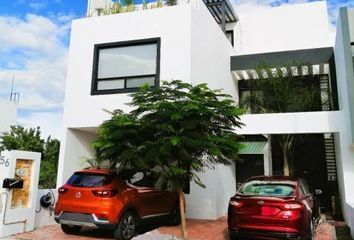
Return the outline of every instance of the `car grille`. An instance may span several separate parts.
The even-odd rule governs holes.
[[[92,215],[91,214],[75,213],[64,212],[61,216],[60,218],[61,220],[65,220],[81,222],[93,222],[94,220]]]

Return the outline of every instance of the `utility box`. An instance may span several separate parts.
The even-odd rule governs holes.
[[[35,209],[37,197],[39,174],[41,157],[41,153],[13,150],[0,152],[0,238],[23,232],[32,231],[34,230],[35,216]]]

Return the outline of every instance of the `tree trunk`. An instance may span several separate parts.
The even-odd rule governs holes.
[[[283,157],[284,165],[283,169],[284,173],[284,176],[290,176],[290,172],[288,159],[288,155],[286,149],[283,149]]]
[[[184,193],[182,189],[179,189],[178,192],[179,197],[180,211],[181,223],[181,227],[182,239],[187,239],[186,223],[185,208],[185,200]]]

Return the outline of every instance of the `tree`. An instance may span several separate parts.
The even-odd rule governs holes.
[[[53,139],[49,136],[46,141],[44,151],[42,157],[40,169],[39,186],[40,188],[44,189],[51,188],[55,188],[56,184],[57,176],[57,169],[59,156],[60,142],[59,140],[55,139]]]
[[[223,164],[228,165],[238,159],[238,152],[240,148],[239,138],[234,129],[243,126],[238,117],[242,112],[234,103],[230,95],[224,94],[219,90],[210,90],[206,84],[193,85],[177,80],[169,82],[165,82],[158,88],[142,87],[138,92],[131,94],[133,100],[128,104],[134,108],[128,114],[118,110],[112,113],[112,118],[104,122],[99,128],[98,137],[93,143],[98,161],[109,160],[112,168],[117,167],[119,172],[133,169],[154,171],[159,176],[155,186],[178,192],[182,225],[182,236],[186,237],[185,225],[184,196],[183,189],[192,180],[201,187],[205,187],[197,175],[208,168],[213,169],[215,164]]]
[[[11,126],[10,132],[3,133],[0,137],[0,151],[7,150],[19,150],[39,152],[42,154],[39,181],[39,188],[54,188],[56,183],[57,168],[58,162],[59,153],[60,141],[56,139],[53,139],[49,136],[45,142],[41,137],[40,127],[26,129],[21,126]]]
[[[321,93],[320,84],[318,76],[311,74],[308,69],[312,69],[312,65],[300,64],[294,63],[283,68],[271,66],[263,63],[258,66],[256,70],[256,79],[250,81],[250,88],[255,90],[241,101],[241,106],[248,108],[254,113],[279,113],[296,112],[319,111],[324,107],[328,107],[329,104],[328,97]],[[295,135],[291,134],[284,134],[282,135],[276,135],[272,136],[273,140],[277,141],[282,151],[283,161],[284,165],[283,170],[285,176],[289,176],[291,172],[289,165],[289,161],[293,150],[293,146],[296,139]],[[305,68],[305,73],[302,72]],[[307,66],[304,68],[301,66]]]
[[[6,150],[22,150],[38,152],[42,153],[44,149],[44,145],[43,147],[44,142],[41,138],[40,133],[41,135],[40,129],[39,127],[35,128],[25,129],[24,127],[20,126],[11,126],[10,130],[11,131],[7,133],[3,133],[3,136],[0,136],[1,139],[0,144],[0,149],[1,151]]]

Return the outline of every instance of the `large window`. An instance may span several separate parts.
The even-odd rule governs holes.
[[[94,54],[93,73],[91,94],[106,94],[128,92],[136,91],[140,87],[145,84],[152,86],[158,86],[159,82],[159,63],[160,39],[156,38],[157,39],[149,39],[133,41],[95,45]]]

